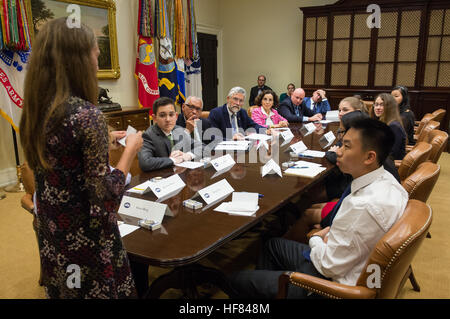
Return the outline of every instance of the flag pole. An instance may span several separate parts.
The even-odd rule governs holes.
[[[16,133],[13,127],[11,126],[12,131],[14,148],[16,161],[17,182],[16,184],[5,187],[5,191],[8,192],[15,192],[13,193],[21,192],[25,191],[24,187],[22,183],[21,169],[20,165],[18,149],[17,142]]]

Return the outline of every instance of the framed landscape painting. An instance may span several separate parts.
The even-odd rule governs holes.
[[[74,13],[73,5],[78,5],[82,23],[92,28],[97,38],[98,44],[100,50],[98,79],[114,79],[120,77],[120,69],[118,61],[117,36],[116,33],[116,7],[113,0],[26,0],[27,4],[29,24],[33,39],[35,34],[39,32],[40,27],[48,21],[57,18],[64,17],[68,17]]]

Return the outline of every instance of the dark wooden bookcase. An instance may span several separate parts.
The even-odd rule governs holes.
[[[308,95],[318,88],[326,89],[332,108],[336,109],[341,98],[355,94],[361,94],[365,100],[373,100],[378,93],[389,92],[395,85],[403,85],[409,88],[411,106],[418,121],[426,114],[440,108],[446,109],[447,113],[442,129],[448,131],[449,127],[450,95],[450,1],[382,0],[374,2],[381,7],[381,28],[369,28],[366,22],[371,12],[367,12],[367,8],[373,1],[342,0],[330,5],[300,8],[304,15],[303,25],[302,86]]]

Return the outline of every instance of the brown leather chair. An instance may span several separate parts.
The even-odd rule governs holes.
[[[440,125],[440,123],[433,120],[430,120],[424,127],[419,134],[416,139],[416,143],[425,141],[428,139],[428,135],[432,130],[439,129]],[[413,145],[406,145],[405,149],[407,153],[408,152],[412,150],[411,149],[415,146]]]
[[[125,148],[121,146],[115,149],[110,149],[109,154],[109,161],[111,166],[115,167],[119,161],[122,154]],[[139,165],[138,159],[137,155],[136,155],[132,162],[129,173],[133,176],[138,175],[142,173],[142,171]]]
[[[415,128],[415,138],[416,140],[421,131],[428,122],[434,118],[434,115],[430,113],[426,113],[421,120],[422,121],[416,121],[417,126]]]
[[[359,298],[363,299],[382,298],[388,299],[397,297],[405,282],[412,274],[411,263],[426,235],[432,222],[432,209],[426,204],[417,200],[409,200],[406,208],[402,216],[393,226],[378,242],[373,249],[355,286],[350,286],[324,279],[297,272],[286,272],[279,277],[279,289],[277,298],[286,298],[289,284],[298,286],[325,297],[337,299],[346,298]],[[378,265],[380,269],[380,287],[368,288],[367,283],[371,281],[369,276],[373,276],[374,272],[370,265]]]
[[[253,110],[259,107],[260,106],[254,105],[250,107],[249,108],[247,111],[249,117],[251,118]]]
[[[210,113],[210,111],[202,111],[201,116],[201,118],[208,118]]]
[[[441,108],[432,113],[433,117],[434,116],[433,120],[440,123],[440,124],[444,124],[442,122],[445,116],[446,112],[446,110]]]
[[[439,130],[433,130],[428,134],[426,142],[430,143],[432,145],[432,149],[428,160],[434,163],[438,162],[443,150],[446,148],[448,140],[448,135],[446,132]]]
[[[403,181],[402,180],[402,185],[408,193],[410,199],[414,199],[419,200],[426,203],[438,179],[440,172],[440,165],[430,162],[424,162],[419,165],[416,170]]]
[[[428,160],[432,147],[429,143],[423,142],[418,142],[410,152],[406,154],[402,161],[396,159],[395,164],[397,168],[398,166],[398,171],[401,182],[407,177],[413,173],[416,169],[418,165]]]

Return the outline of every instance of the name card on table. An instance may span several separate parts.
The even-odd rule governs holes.
[[[307,148],[303,141],[300,141],[290,146],[291,150],[297,154],[301,153],[307,150]]]
[[[337,110],[333,110],[335,111],[327,111],[326,116],[325,114],[325,119],[329,122],[339,122],[339,111]]]
[[[231,165],[231,167],[235,165],[236,163],[229,153],[225,155],[212,160],[211,161],[211,165],[217,170],[215,171],[220,171],[228,169]]]
[[[316,125],[315,127],[314,123],[310,123],[303,125],[301,129],[300,128],[300,133],[305,137],[309,135],[315,131],[316,129]]]
[[[256,149],[256,150],[260,150],[258,149],[262,146],[265,146],[263,147],[267,150],[269,150],[269,146],[267,142],[268,141],[259,141],[258,145]]]
[[[289,129],[286,130],[281,132],[280,135],[283,137],[284,141],[281,146],[283,146],[287,144],[292,140],[294,136],[291,130]]]
[[[271,140],[272,138],[272,136],[265,134],[258,134],[254,133],[256,134],[251,134],[245,137],[245,139],[252,140],[260,141],[264,141]]]
[[[149,180],[130,189],[126,192],[141,194],[145,194],[151,190],[158,198],[158,202],[163,201],[177,194],[184,188],[185,184],[178,174],[176,174],[164,179],[158,180],[153,182]]]
[[[137,133],[137,130],[131,126],[129,124],[126,131],[126,136],[123,138],[117,141],[119,142],[119,143],[125,147],[126,145],[126,139],[128,136],[128,135]]]
[[[336,138],[332,131],[330,131],[324,135],[319,139],[319,143],[323,149],[328,148],[334,142]]]
[[[234,191],[233,187],[225,180],[227,179],[222,179],[222,180],[202,189],[197,192],[207,204],[203,209],[204,210],[225,198]]]
[[[272,159],[271,159],[262,167],[261,171],[262,177],[263,177],[268,174],[278,174],[281,178],[282,176],[281,169],[279,165]]]
[[[164,217],[164,215],[172,215],[170,209],[167,204],[163,204],[155,202],[131,197],[127,196],[123,196],[118,212],[122,218],[125,223],[133,225],[138,225],[139,220],[151,220],[157,223],[161,224]]]

